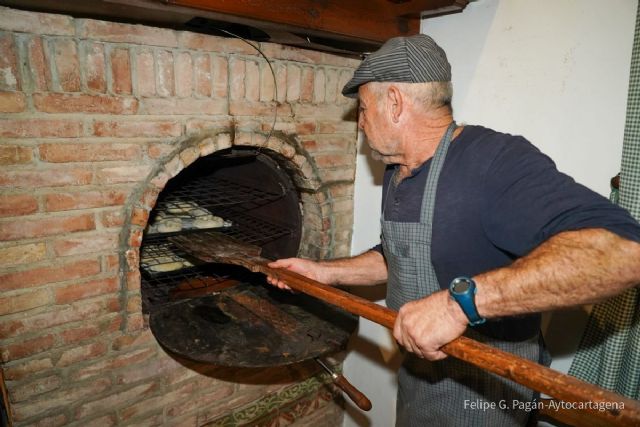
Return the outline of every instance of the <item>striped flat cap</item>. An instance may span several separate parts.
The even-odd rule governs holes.
[[[430,36],[422,34],[406,37],[397,37],[389,40],[375,52],[367,56],[355,71],[353,77],[342,89],[342,94],[347,97],[356,98],[360,86],[369,82],[402,82],[415,83],[441,81],[447,82],[451,80],[451,68],[445,53]]]

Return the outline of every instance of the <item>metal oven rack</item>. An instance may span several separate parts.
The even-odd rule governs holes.
[[[206,215],[214,215],[225,219],[226,225],[215,230],[251,244],[261,246],[284,236],[291,234],[292,230],[285,225],[261,218],[255,211],[261,207],[278,200],[285,196],[285,189],[280,193],[263,191],[241,182],[219,178],[212,180],[203,177],[191,180],[177,188],[170,188],[166,195],[161,194],[150,219],[150,223],[159,212],[186,211],[182,216],[188,216],[186,210],[197,210],[195,217]],[[140,261],[143,296],[143,312],[148,313],[154,307],[160,306],[169,301],[169,291],[181,282],[205,277],[223,279],[229,275],[228,268],[217,266],[204,265],[183,252],[167,239],[172,236],[212,230],[188,228],[178,232],[166,233],[152,232],[148,229],[143,238]],[[169,267],[173,271],[163,271],[163,267]],[[237,273],[237,267],[234,271],[234,277]]]

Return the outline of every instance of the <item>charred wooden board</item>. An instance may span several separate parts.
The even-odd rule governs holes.
[[[224,366],[241,367],[262,367],[290,364],[343,350],[349,338],[357,326],[357,317],[306,295],[284,293],[266,286],[243,283],[234,287],[223,289],[219,293],[195,299],[182,300],[166,305],[150,314],[150,326],[159,343],[168,350],[193,360]]]

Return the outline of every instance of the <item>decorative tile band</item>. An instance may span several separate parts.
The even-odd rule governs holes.
[[[207,427],[235,427],[249,424],[254,421],[251,425],[270,425],[273,419],[282,416],[288,419],[297,419],[307,414],[309,408],[320,398],[324,400],[331,400],[335,395],[335,390],[329,375],[325,373],[321,373],[304,381],[270,395],[265,396],[249,405],[234,411],[206,424]],[[300,401],[300,405],[294,404]]]

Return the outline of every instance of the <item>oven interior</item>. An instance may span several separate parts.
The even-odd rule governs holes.
[[[143,314],[149,316],[150,327],[158,342],[171,352],[193,360],[227,366],[269,366],[292,363],[342,350],[357,324],[357,318],[341,310],[301,294],[291,295],[267,285],[263,276],[235,266],[202,262],[171,243],[170,237],[178,235],[189,236],[214,231],[262,248],[262,256],[271,259],[296,256],[300,245],[303,213],[298,192],[286,170],[280,166],[279,159],[258,150],[234,148],[222,151],[199,159],[167,183],[150,215],[143,237],[140,253],[141,288]]]

